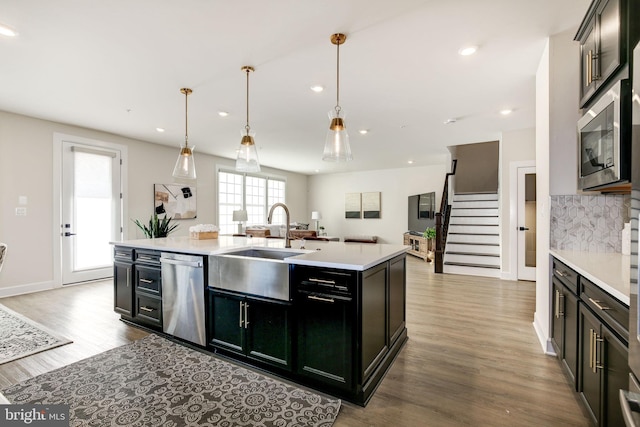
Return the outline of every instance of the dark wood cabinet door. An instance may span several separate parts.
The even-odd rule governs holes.
[[[247,355],[252,358],[268,364],[289,370],[292,370],[292,356],[290,308],[287,304],[282,304],[252,299],[248,299],[244,302],[247,306],[246,331]]]
[[[362,281],[361,304],[361,318],[360,322],[361,334],[361,362],[360,383],[366,382],[369,377],[388,350],[387,329],[387,263],[366,271],[363,275]]]
[[[599,84],[603,84],[612,74],[616,72],[621,63],[621,32],[620,0],[602,0],[596,13],[597,27],[599,30],[599,39],[597,65],[597,76]]]
[[[563,362],[573,381],[574,389],[578,391],[578,341],[579,327],[578,322],[579,316],[578,307],[578,297],[572,293],[565,287],[563,294],[564,313],[563,350]]]
[[[297,372],[301,375],[321,383],[348,390],[352,387],[353,352],[352,350],[354,337],[352,331],[353,324],[352,315],[354,308],[350,301],[343,301],[334,297],[321,297],[314,299],[315,295],[300,294],[298,298],[297,349],[298,357]]]
[[[406,258],[403,256],[390,261],[388,293],[389,303],[389,323],[388,321],[389,329],[388,333],[389,341],[388,346],[390,347],[404,331],[406,315],[405,310],[405,300],[406,296],[405,281],[405,274]]]
[[[114,261],[114,310],[118,313],[125,316],[133,317],[133,311],[134,291],[132,275],[133,275],[133,264],[129,262]]]
[[[580,42],[581,59],[580,72],[581,77],[580,90],[580,107],[584,106],[595,92],[597,85],[597,53],[595,20],[595,16]]]
[[[625,425],[621,409],[619,398],[619,389],[627,390],[629,386],[629,379],[628,348],[609,328],[603,325],[602,330],[602,337],[603,341],[600,350],[600,356],[601,363],[604,367],[603,376],[604,387],[603,388],[603,417],[604,421],[601,425],[612,427]]]
[[[597,347],[602,345],[596,340],[601,339],[601,335],[600,331],[601,323],[590,311],[586,306],[581,304],[579,307],[580,317],[581,344],[580,357],[580,390],[582,399],[586,405],[596,425],[600,425],[601,415],[601,407],[600,403],[601,389],[601,374],[597,364],[598,360]]]
[[[557,355],[561,361],[564,357],[564,339],[563,335],[564,329],[564,304],[562,303],[563,285],[554,277],[552,280],[552,301],[551,324],[551,342]]]
[[[243,320],[244,316],[243,298],[233,296],[214,292],[209,292],[210,304],[210,317],[211,335],[210,344],[217,346],[239,353],[244,353],[244,327]]]

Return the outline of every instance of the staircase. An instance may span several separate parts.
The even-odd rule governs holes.
[[[500,278],[501,272],[498,199],[498,194],[466,194],[462,195],[454,195],[451,207],[451,213],[445,249],[443,271],[445,273],[492,277]]]

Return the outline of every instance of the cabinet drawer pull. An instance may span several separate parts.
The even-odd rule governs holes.
[[[318,279],[314,278],[309,278],[308,281],[323,284],[328,284],[335,285],[335,280]]]
[[[152,260],[155,258],[148,256],[138,256],[138,259],[145,260]]]
[[[325,298],[312,295],[310,295],[306,298],[320,301],[333,303],[336,301],[332,298]]]
[[[144,306],[140,306],[140,310],[147,312],[153,312],[154,310],[155,309]]]
[[[139,281],[143,283],[150,284],[154,282],[155,281],[143,278],[140,278]]]
[[[556,269],[554,269],[554,271],[558,276],[563,277],[567,277],[567,274]]]
[[[606,310],[610,310],[610,307],[600,305],[601,301],[592,299],[593,298],[589,298],[589,302],[590,301],[599,309],[604,311]]]

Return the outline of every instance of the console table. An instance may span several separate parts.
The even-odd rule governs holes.
[[[412,248],[407,251],[407,253],[423,259],[423,260],[428,261],[429,242],[425,237],[417,235],[413,235],[409,233],[404,233],[404,245],[408,245]]]

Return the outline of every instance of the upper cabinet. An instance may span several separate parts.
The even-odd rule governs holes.
[[[580,67],[580,108],[586,107],[600,91],[617,73],[628,65],[632,46],[637,42],[638,26],[637,14],[640,9],[638,5],[638,0],[593,0],[591,5],[576,35],[575,40],[579,41],[581,58]]]

